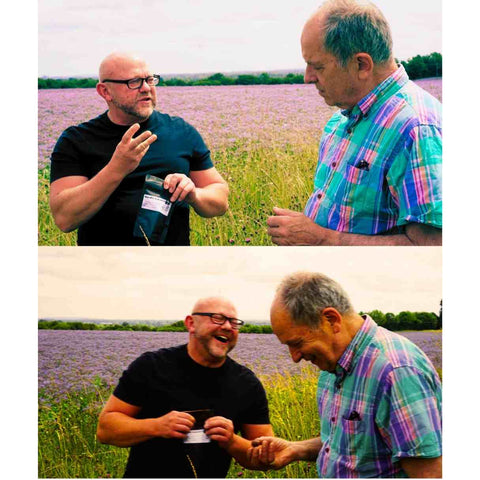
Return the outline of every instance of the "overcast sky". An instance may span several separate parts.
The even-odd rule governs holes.
[[[395,248],[395,256],[391,248],[355,247],[282,248],[278,247],[225,247],[99,248],[89,248],[39,247],[39,317],[67,317],[86,318],[173,320],[183,319],[198,298],[215,295],[228,297],[236,304],[240,317],[249,320],[268,320],[269,309],[277,285],[285,275],[300,270],[318,271],[326,274],[338,281],[349,294],[356,309],[366,311],[376,309],[397,313],[402,310],[438,312],[441,298],[441,248]]]
[[[113,50],[133,51],[148,60],[153,69],[159,73],[198,73],[205,72],[262,71],[303,68],[299,39],[303,25],[312,12],[321,4],[321,0],[247,0],[237,1],[215,0],[43,0],[38,3],[38,47],[39,53],[38,72],[40,76],[95,75],[101,59]],[[375,0],[391,25],[394,41],[394,55],[403,61],[415,55],[442,51],[441,0]]]

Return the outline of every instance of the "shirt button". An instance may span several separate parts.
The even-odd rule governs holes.
[[[326,447],[325,450],[326,453],[329,453],[330,450],[329,447]]]
[[[319,200],[322,196],[322,194],[320,193],[319,194],[318,192],[317,197]]]
[[[333,162],[332,165],[332,167],[336,167],[337,163],[335,162]]]
[[[335,417],[332,417],[331,420],[333,422],[335,422]]]
[[[347,133],[350,134],[352,133],[352,129],[348,128],[350,129],[347,129]]]

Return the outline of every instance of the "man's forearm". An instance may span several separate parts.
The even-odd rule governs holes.
[[[405,229],[405,234],[383,235],[366,235],[338,232],[334,232],[333,237],[336,241],[335,245],[346,246],[427,246],[441,246],[442,242],[442,231],[441,229],[425,225],[412,223],[407,225]]]
[[[294,458],[291,460],[315,461],[322,446],[322,442],[319,436],[308,440],[292,442],[294,450]]]
[[[97,432],[97,438],[102,443],[113,445],[120,447],[129,447],[145,441],[155,437],[155,419],[136,419],[119,412],[109,412],[102,415],[99,421]]]
[[[409,236],[403,234],[387,235],[369,235],[355,234],[339,232],[334,232],[337,234],[333,237],[337,240],[333,245],[344,246],[412,246],[415,244],[407,237]]]
[[[120,175],[111,173],[108,164],[92,178],[81,184],[65,189],[58,193],[53,192],[56,185],[52,184],[52,191],[50,197],[50,204],[52,212],[56,224],[63,232],[69,232],[74,230],[87,221],[98,212],[124,178]]]
[[[211,217],[224,215],[228,208],[228,196],[229,190],[226,183],[214,183],[202,188],[196,188],[195,197],[190,203],[197,214],[203,217]]]

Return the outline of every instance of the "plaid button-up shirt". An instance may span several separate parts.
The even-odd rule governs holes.
[[[319,160],[314,179],[314,191],[307,203],[303,213],[321,226],[338,231],[369,235],[402,232],[407,223],[420,223],[442,228],[441,166],[442,156],[441,104],[438,100],[409,80],[402,65],[349,111],[337,111],[326,125],[319,147]]]
[[[398,460],[407,457],[435,458],[442,455],[441,436],[441,385],[439,377],[429,359],[416,345],[404,337],[378,326],[370,317],[366,316],[364,323],[338,362],[335,373],[321,372],[319,377],[317,397],[320,420],[322,446],[317,461],[319,478],[385,477],[407,477],[405,473]]]

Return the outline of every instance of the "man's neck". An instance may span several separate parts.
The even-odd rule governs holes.
[[[394,62],[389,62],[384,65],[377,65],[370,80],[366,83],[360,91],[356,101],[356,103],[346,110],[352,110],[358,103],[383,82],[396,71],[400,67]]]
[[[227,358],[218,358],[208,357],[208,354],[204,354],[201,352],[189,341],[187,345],[187,352],[190,358],[196,363],[204,367],[213,368],[218,368],[222,366],[225,362]]]

